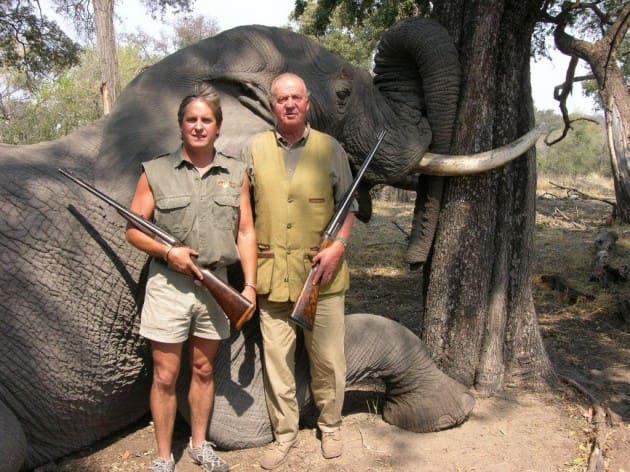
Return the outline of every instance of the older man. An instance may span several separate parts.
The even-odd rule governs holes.
[[[344,326],[344,297],[349,285],[349,272],[343,256],[354,220],[354,212],[349,212],[339,231],[335,243],[324,249],[319,249],[320,237],[333,213],[335,204],[352,184],[352,176],[345,151],[335,139],[310,127],[306,119],[310,107],[309,92],[303,80],[295,74],[285,73],[275,78],[271,86],[271,102],[276,119],[276,129],[258,134],[243,151],[243,158],[250,163],[250,179],[253,191],[258,253],[257,291],[259,300],[261,329],[263,337],[266,400],[276,441],[265,454],[261,462],[263,469],[271,470],[284,463],[290,450],[296,444],[299,422],[299,409],[296,398],[295,363],[296,336],[300,328],[290,321],[289,316],[312,264],[319,264],[316,282],[322,283],[313,330],[304,330],[305,345],[309,356],[312,394],[319,413],[317,424],[321,434],[322,455],[328,459],[340,456],[342,452],[340,428],[345,385]]]

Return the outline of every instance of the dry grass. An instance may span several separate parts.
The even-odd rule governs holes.
[[[538,175],[537,186],[537,194],[540,195],[547,192],[563,197],[567,195],[562,193],[554,184],[558,184],[567,187],[574,188],[584,193],[598,197],[607,198],[614,198],[613,182],[611,178],[602,176],[597,174],[593,174],[586,176],[577,176],[579,177],[567,176],[555,177],[543,175]]]
[[[396,203],[375,201],[373,217],[369,223],[365,224],[357,222],[353,231],[351,243],[348,248],[347,256],[351,273],[351,287],[346,300],[348,313],[376,313],[398,321],[412,317],[421,310],[421,301],[418,297],[418,276],[409,272],[405,257],[408,236],[411,230],[413,203]],[[403,324],[419,333],[408,322]]]

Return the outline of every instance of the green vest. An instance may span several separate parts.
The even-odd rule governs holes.
[[[156,224],[188,246],[199,252],[198,261],[204,267],[223,267],[238,261],[239,257],[236,241],[240,210],[240,193],[246,167],[243,162],[217,152],[211,167],[203,176],[188,162],[182,160],[181,148],[176,152],[142,163],[154,197],[155,205],[153,218]]]
[[[300,154],[295,172],[290,183],[285,169],[283,149],[277,144],[275,134],[271,131],[262,133],[253,140],[252,145],[256,237],[258,245],[258,260],[257,293],[267,295],[270,302],[296,301],[312,265],[311,258],[318,252],[322,234],[333,213],[335,203],[329,178],[331,143],[326,135],[311,129],[305,145]],[[342,259],[331,281],[321,287],[320,294],[327,295],[345,292],[349,287],[349,274],[346,262]]]

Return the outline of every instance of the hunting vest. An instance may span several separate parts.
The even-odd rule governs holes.
[[[312,265],[311,259],[318,251],[322,234],[333,213],[335,203],[329,178],[331,143],[326,135],[311,129],[308,137],[299,157],[295,172],[290,182],[287,176],[282,148],[277,144],[275,133],[271,131],[258,135],[251,144],[253,162],[255,217],[255,226],[258,249],[257,293],[267,295],[270,302],[296,301]],[[349,274],[346,262],[342,259],[331,281],[320,289],[321,296],[345,292],[349,286]]]
[[[236,239],[238,228],[241,186],[243,182],[246,165],[240,161],[217,152],[211,166],[202,176],[190,162],[183,159],[181,150],[143,163],[144,169],[155,200],[154,220],[156,224],[189,247],[199,252],[198,261],[203,267],[217,268],[231,264],[239,260]]]

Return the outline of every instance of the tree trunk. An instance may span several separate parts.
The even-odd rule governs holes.
[[[101,93],[103,104],[103,114],[107,115],[120,94],[121,88],[119,76],[119,70],[116,52],[116,46],[113,21],[113,9],[114,5],[113,0],[92,0],[94,13],[96,40],[96,44],[99,55],[101,78]]]
[[[605,99],[606,106],[605,111],[607,135],[613,172],[616,201],[616,218],[623,223],[630,223],[630,100],[630,96],[625,100],[617,98],[619,94],[612,93],[603,95],[608,95]],[[626,88],[626,96],[628,95]]]
[[[608,140],[617,206],[616,211],[616,218],[623,223],[630,223],[630,94],[622,72],[617,63],[617,51],[630,27],[630,2],[621,11],[616,22],[609,28],[601,39],[593,43],[577,39],[565,32],[566,25],[562,22],[554,32],[556,45],[560,51],[569,56],[576,56],[588,63],[597,81],[604,108]]]
[[[531,288],[531,273],[535,216],[535,149],[508,166],[479,176],[446,179],[433,254],[425,271],[426,302],[423,323],[423,338],[438,364],[450,375],[467,385],[487,394],[493,393],[508,385],[534,388],[543,386],[555,377],[540,336]],[[451,148],[453,154],[477,152],[500,146],[523,134],[535,125],[529,67],[531,35],[542,0],[455,0],[436,3],[435,16],[450,32],[460,52],[463,82],[454,138]]]

